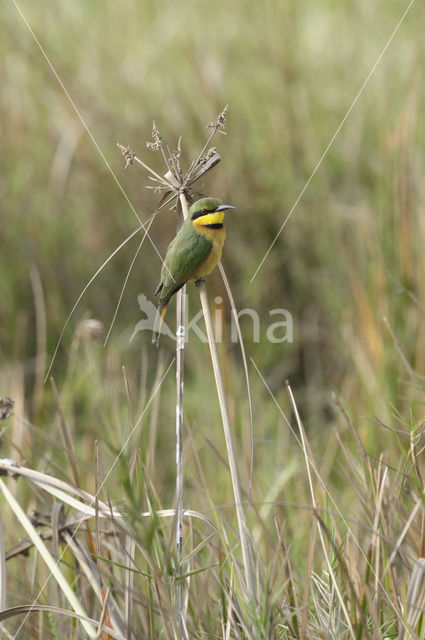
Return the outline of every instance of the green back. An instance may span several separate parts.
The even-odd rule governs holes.
[[[212,246],[212,242],[206,237],[197,232],[190,219],[187,219],[169,246],[161,272],[161,282],[163,286],[159,298],[160,302],[164,303],[168,301],[176,290],[178,290],[185,283],[196,268],[203,263],[210,253]]]

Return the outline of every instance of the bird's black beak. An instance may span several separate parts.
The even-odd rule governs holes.
[[[221,204],[223,205],[218,206],[215,211],[218,212],[227,210],[231,209],[235,209],[235,207],[231,205]]]

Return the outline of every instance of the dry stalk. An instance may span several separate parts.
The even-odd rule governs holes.
[[[256,593],[252,562],[249,534],[243,503],[242,493],[232,432],[224,385],[214,332],[210,307],[205,283],[201,282],[199,288],[200,297],[206,328],[217,391],[221,414],[226,444],[235,502],[242,553],[247,591],[252,602],[256,603]],[[184,219],[188,217],[188,203],[185,195],[181,193],[180,198]]]
[[[227,105],[216,121],[209,124],[211,132],[205,145],[184,177],[180,167],[180,140],[176,151],[172,152],[164,144],[158,129],[154,123],[153,134],[154,143],[150,142],[146,146],[155,151],[161,151],[168,170],[164,177],[159,176],[142,161],[129,148],[118,145],[126,159],[126,166],[136,162],[150,172],[156,185],[155,190],[164,191],[163,198],[165,200],[171,191],[176,194],[156,209],[162,208],[177,195],[184,219],[188,216],[187,192],[190,186],[220,161],[220,157],[215,148],[207,149],[215,133],[223,133],[227,110]],[[201,283],[199,290],[210,350],[225,438],[235,501],[247,592],[252,603],[256,604],[256,592],[249,533],[246,520],[238,468],[221,368],[214,333],[211,313],[205,284]],[[176,484],[177,513],[176,524],[177,575],[181,574],[181,561],[183,518],[183,400],[184,366],[185,326],[184,287],[177,293],[176,368],[176,459],[177,463]],[[183,613],[182,588],[180,581],[177,590],[179,632],[184,636],[185,624]],[[165,155],[165,149],[169,154],[169,160]]]
[[[415,637],[415,633],[417,629],[419,620],[423,613],[425,606],[425,558],[418,558],[414,566],[410,577],[405,606],[405,624],[400,625],[398,640],[405,640],[408,638]]]
[[[185,296],[186,286],[184,286],[177,292],[176,317],[176,559],[177,563],[176,572],[179,577],[183,573],[181,562],[182,549],[183,545],[183,402],[184,380],[184,354],[186,329],[185,306]],[[184,613],[183,608],[183,585],[181,580],[177,581],[177,596],[178,620],[180,635],[183,636],[185,627]],[[175,186],[179,186],[178,181],[170,170],[165,177]],[[181,225],[181,216],[178,215],[177,231]]]

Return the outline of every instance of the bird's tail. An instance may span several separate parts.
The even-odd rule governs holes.
[[[159,340],[164,319],[166,312],[168,307],[169,301],[168,301],[163,304],[160,303],[158,307],[154,324],[152,339],[152,343],[159,347]]]

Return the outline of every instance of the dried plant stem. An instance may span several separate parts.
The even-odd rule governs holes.
[[[221,262],[219,262],[218,267],[224,284],[226,289],[231,306],[233,319],[234,319],[238,335],[246,381],[249,412],[250,427],[251,449],[251,456],[250,467],[249,484],[247,492],[246,509],[248,508],[250,502],[251,496],[253,478],[254,456],[254,436],[253,413],[252,398],[248,367],[244,343],[240,326],[239,319],[230,285],[228,279]]]
[[[252,562],[249,534],[243,503],[242,493],[231,427],[229,414],[220,363],[214,333],[211,313],[205,283],[200,283],[199,289],[200,297],[207,333],[219,402],[226,444],[236,509],[245,575],[247,591],[251,600],[256,604],[256,593]],[[180,198],[184,218],[188,218],[188,204],[185,195],[181,193]]]
[[[157,209],[164,207],[169,201],[178,196],[184,220],[188,217],[188,205],[186,194],[189,186],[217,164],[221,159],[214,148],[210,149],[204,159],[203,155],[215,134],[225,127],[227,104],[216,120],[208,125],[212,130],[205,145],[184,178],[180,166],[180,139],[176,151],[172,152],[166,147],[170,157],[169,163],[164,153],[163,141],[154,122],[152,135],[154,140],[146,145],[154,151],[161,150],[168,170],[163,178],[147,167],[129,148],[118,145],[126,159],[126,166],[137,162],[148,170],[159,184],[158,188],[166,191],[162,199],[166,198],[169,189],[175,192],[173,196]],[[246,520],[238,469],[221,369],[216,345],[211,316],[205,284],[200,285],[200,296],[207,332],[221,413],[233,488],[243,560],[247,593],[252,604],[256,604],[256,593],[248,528]],[[176,514],[176,576],[183,574],[181,563],[183,536],[183,396],[184,374],[185,320],[184,298],[185,287],[177,293],[176,399],[176,499],[177,503]],[[183,583],[178,579],[177,590],[177,613],[180,636],[186,639],[187,635],[183,608]],[[250,401],[251,426],[252,424],[252,410]]]
[[[185,295],[186,287],[184,286],[177,292],[176,301],[176,564],[176,572],[178,576],[182,573],[181,560],[183,541],[183,419],[184,364],[185,330],[186,325],[185,308]],[[177,611],[180,636],[183,637],[185,626],[183,607],[183,581],[177,580]],[[166,180],[176,187],[180,185],[172,172],[168,171],[165,176]],[[177,227],[181,226],[181,213],[178,209],[178,222]]]
[[[185,335],[185,285],[177,294],[176,365],[176,503],[176,544],[177,566],[177,575],[181,575],[181,558],[183,539],[183,400],[184,378],[184,357]],[[178,620],[180,633],[182,636],[184,627],[183,612],[183,585],[180,579],[177,584],[178,614]]]

